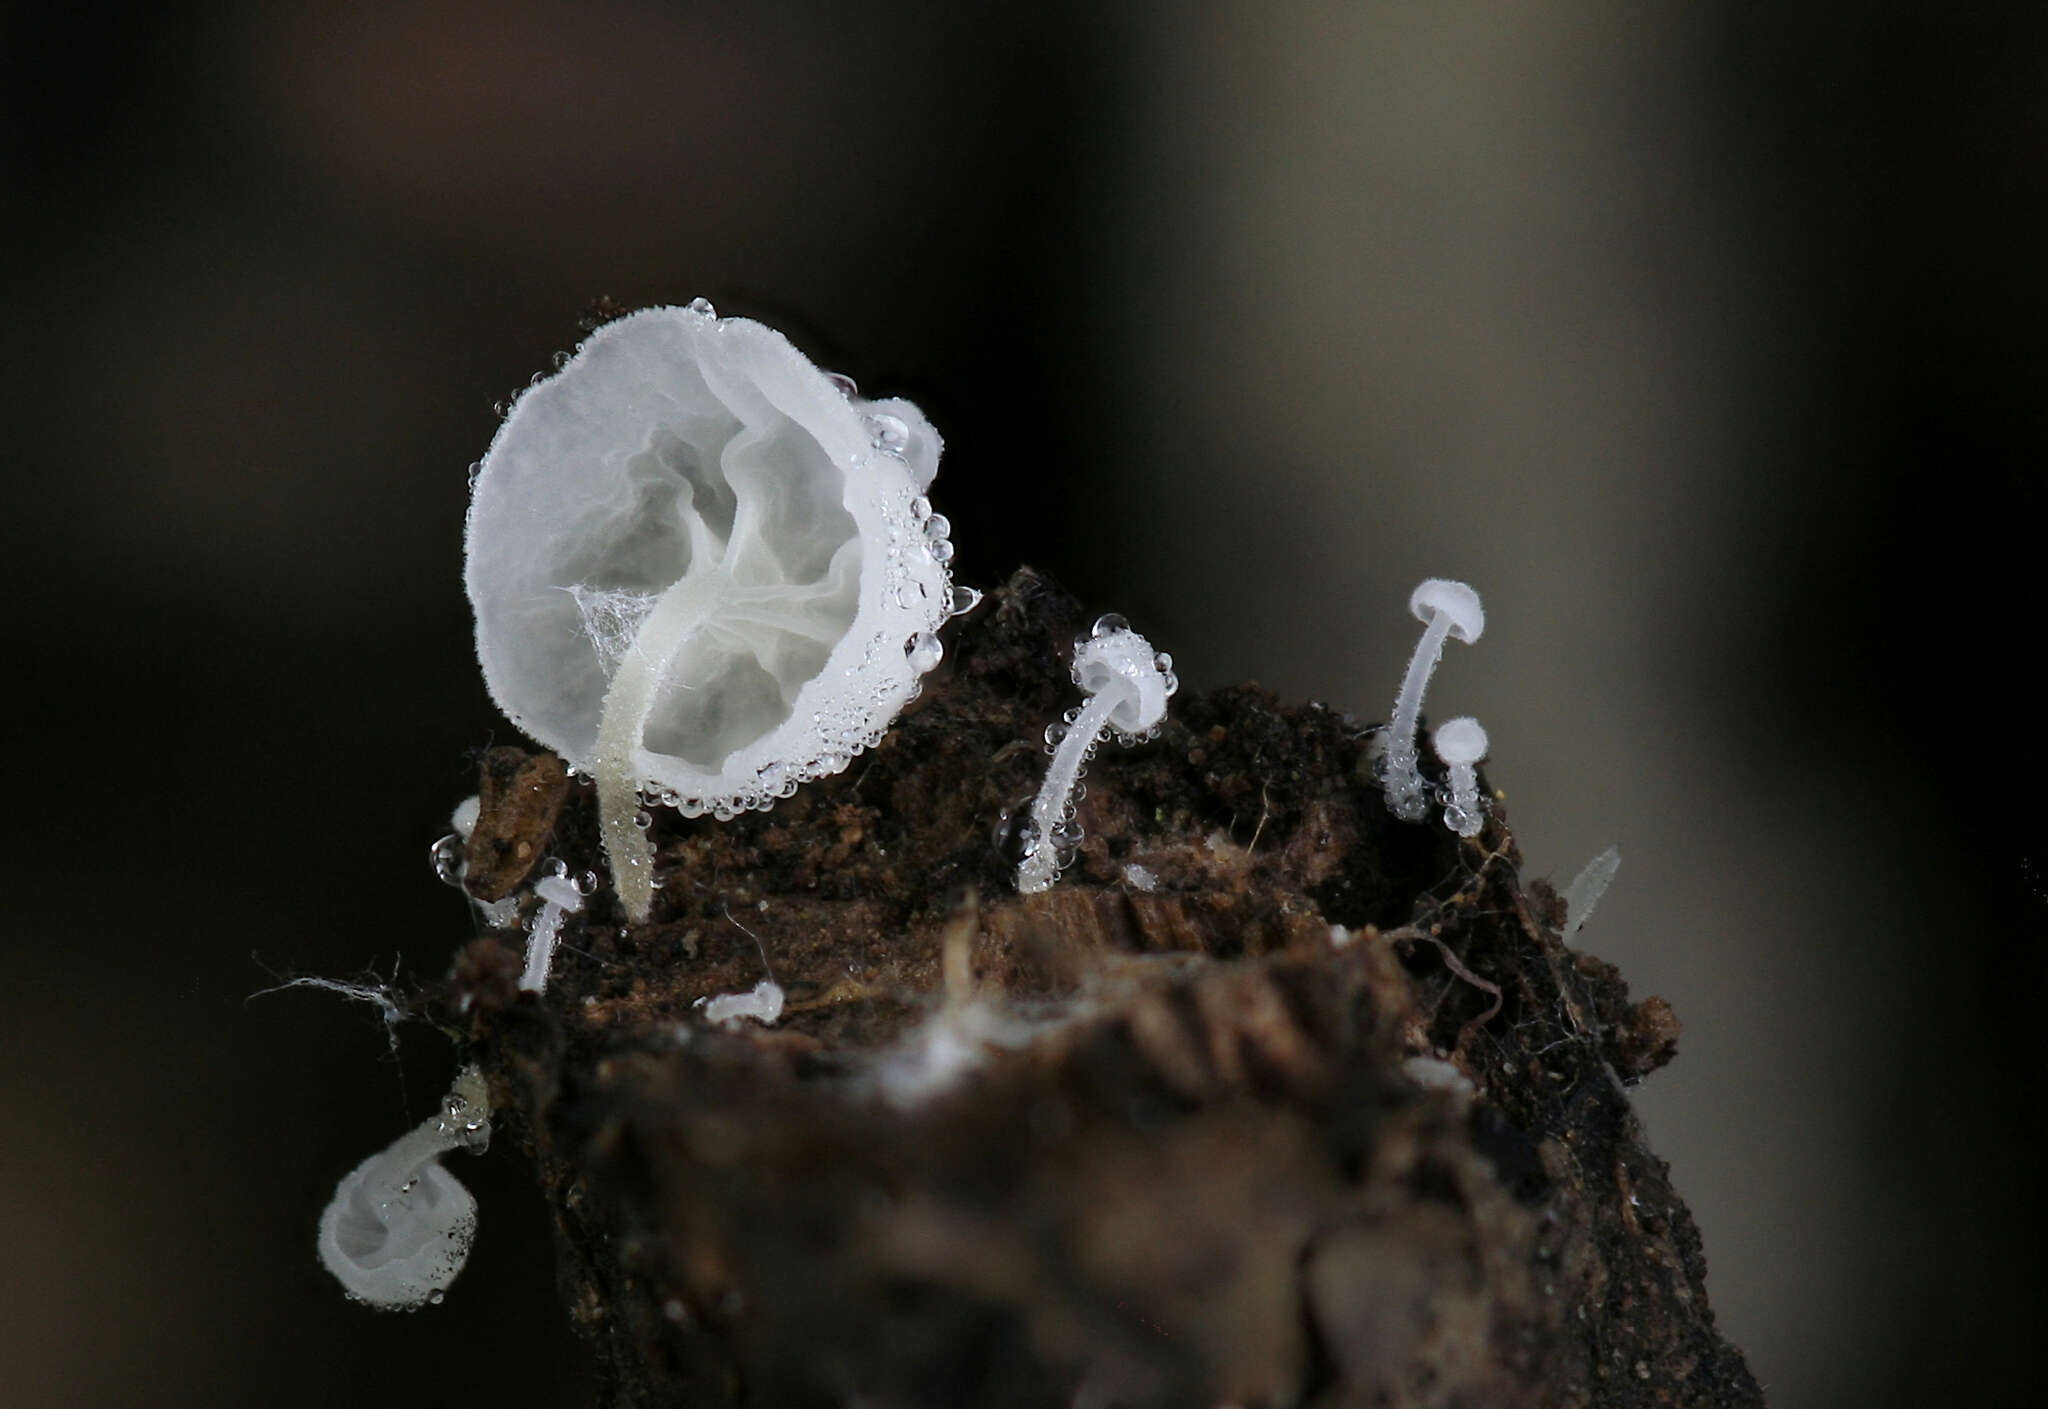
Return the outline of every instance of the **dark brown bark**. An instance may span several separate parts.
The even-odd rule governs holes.
[[[1558,897],[1519,878],[1516,848],[1499,810],[1478,839],[1393,820],[1358,770],[1366,732],[1322,706],[1286,707],[1255,686],[1178,697],[1160,739],[1128,750],[1106,743],[1091,764],[1080,859],[1051,892],[1017,896],[998,821],[1038,786],[1042,729],[1075,701],[1065,657],[1084,620],[1071,601],[1026,571],[952,629],[949,659],[880,747],[773,810],[722,823],[656,817],[663,883],[653,924],[627,929],[602,890],[570,921],[546,997],[516,993],[518,934],[479,939],[459,962],[448,998],[557,1211],[568,1310],[600,1349],[610,1405],[1137,1406],[1294,1405],[1753,1405],[1762,1399],[1740,1356],[1714,1329],[1698,1232],[1631,1112],[1624,1088],[1671,1057],[1678,1023],[1662,999],[1633,1004],[1614,969],[1564,946]],[[473,872],[508,894],[522,859],[600,870],[591,792],[502,749],[489,755]],[[958,1082],[919,1100],[887,1099],[875,1073],[970,1011],[1022,1026]],[[750,988],[770,970],[789,998],[777,1027],[710,1028],[693,1002]]]

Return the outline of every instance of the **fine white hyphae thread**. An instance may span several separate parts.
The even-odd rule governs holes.
[[[480,1073],[472,1066],[460,1075],[436,1115],[357,1167],[341,1182],[320,1220],[317,1241],[319,1257],[352,1298],[383,1310],[411,1310],[437,1299],[463,1268],[476,1230],[475,1198],[439,1164],[440,1156],[459,1148],[479,1153],[488,1145],[490,1134],[488,1094]]]
[[[1593,858],[1567,886],[1563,895],[1566,914],[1563,931],[1567,935],[1574,933],[1587,922],[1617,873],[1622,859],[1617,845],[1611,845]]]
[[[1417,767],[1417,734],[1424,694],[1448,638],[1473,643],[1484,633],[1484,613],[1478,594],[1466,584],[1443,579],[1427,579],[1413,591],[1409,604],[1411,613],[1426,626],[1400,686],[1392,718],[1387,727],[1379,766],[1388,809],[1404,821],[1420,821],[1429,813],[1424,783]]]
[[[597,589],[582,583],[574,583],[565,588],[575,603],[582,625],[602,666],[608,670],[615,668],[620,658],[633,643],[641,625],[660,599],[651,593]]]
[[[1089,637],[1077,642],[1071,676],[1088,697],[1065,725],[1051,725],[1046,734],[1053,753],[1044,782],[1031,807],[1025,854],[1018,868],[1017,887],[1022,894],[1048,889],[1071,860],[1081,837],[1074,796],[1087,762],[1105,732],[1113,732],[1125,743],[1134,742],[1156,730],[1164,718],[1169,697],[1179,688],[1169,655],[1154,652],[1148,641],[1113,614],[1098,619]]]
[[[750,992],[719,995],[704,1001],[703,1010],[707,1021],[719,1025],[727,1025],[749,1018],[771,1027],[778,1021],[783,1011],[785,1000],[784,990],[772,980],[763,979]]]
[[[745,319],[720,319],[702,300],[686,308],[652,308],[599,328],[561,369],[519,398],[477,472],[468,523],[466,584],[476,613],[478,655],[494,699],[519,727],[597,781],[601,834],[628,919],[647,920],[656,884],[644,806],[671,805],[692,817],[766,808],[873,745],[944,655],[936,631],[977,596],[950,585],[950,526],[923,498],[938,465],[942,441],[917,408],[902,400],[864,401],[812,365],[781,334]]]

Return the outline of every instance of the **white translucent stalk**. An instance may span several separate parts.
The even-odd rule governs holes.
[[[480,1074],[473,1066],[461,1073],[437,1114],[355,1168],[339,1185],[320,1222],[316,1247],[323,1263],[353,1298],[383,1309],[412,1309],[438,1298],[464,1266],[476,1226],[475,1198],[439,1164],[440,1157],[459,1148],[481,1153],[490,1138],[488,1091]]]
[[[1047,890],[1057,879],[1060,869],[1055,829],[1065,821],[1065,809],[1084,769],[1089,749],[1098,742],[1116,705],[1127,697],[1106,689],[1090,697],[1058,745],[1031,811],[1031,825],[1037,841],[1019,867],[1017,885],[1021,894]]]
[[[1390,809],[1405,820],[1414,821],[1426,814],[1427,804],[1422,795],[1423,781],[1418,771],[1416,738],[1426,686],[1440,661],[1450,625],[1448,618],[1438,613],[1429,621],[1403,678],[1387,733],[1385,791]]]
[[[720,572],[691,573],[668,589],[642,623],[630,647],[623,653],[603,703],[595,759],[601,837],[617,895],[630,922],[640,924],[650,919],[654,884],[654,854],[645,829],[636,825],[643,779],[639,759],[647,719],[664,673],[680,649],[711,620],[730,588],[729,580]]]
[[[1469,763],[1451,764],[1448,771],[1450,794],[1446,807],[1446,821],[1451,830],[1464,837],[1476,836],[1483,827],[1484,812],[1479,799],[1475,766]]]
[[[528,941],[525,966],[518,986],[523,990],[540,993],[545,991],[565,912],[563,907],[551,901],[545,901],[534,918]]]

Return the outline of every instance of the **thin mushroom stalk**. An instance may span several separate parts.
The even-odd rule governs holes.
[[[639,752],[657,688],[678,651],[710,621],[727,585],[719,575],[707,574],[683,578],[661,598],[621,657],[604,699],[597,738],[595,778],[598,797],[601,839],[619,901],[633,923],[643,923],[650,917],[654,887],[654,854],[641,813]]]

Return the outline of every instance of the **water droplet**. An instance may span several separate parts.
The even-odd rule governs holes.
[[[928,537],[935,539],[949,538],[951,527],[950,521],[944,514],[933,513],[925,521],[925,531]]]
[[[430,863],[434,874],[442,883],[459,888],[462,884],[461,869],[464,858],[464,849],[462,839],[458,834],[450,833],[434,842],[430,849]]]
[[[1163,670],[1162,677],[1165,693],[1170,696],[1178,692],[1180,683],[1176,674],[1170,670]]]
[[[587,870],[575,881],[575,887],[579,893],[587,896],[594,893],[600,884],[600,878],[597,872],[593,870]]]
[[[644,830],[650,828],[653,820],[650,812],[644,808],[637,811],[632,819],[634,827]]]
[[[1162,672],[1171,671],[1173,664],[1173,658],[1169,653],[1162,651],[1155,654],[1154,661],[1155,668]]]
[[[700,296],[692,300],[688,306],[690,311],[706,318],[716,318],[716,309],[709,300]]]
[[[1098,639],[1114,632],[1129,630],[1131,625],[1123,615],[1115,613],[1108,613],[1099,617],[1094,623],[1091,629],[1091,636]]]
[[[909,437],[908,425],[900,418],[887,413],[872,413],[865,419],[872,436],[872,447],[886,454],[900,456],[907,448]]]
[[[928,518],[932,512],[932,506],[927,496],[919,495],[911,501],[911,512],[914,517],[920,520]]]
[[[912,636],[906,643],[905,654],[911,668],[921,675],[935,668],[943,658],[943,646],[936,635],[928,631],[921,631]]]
[[[949,587],[947,592],[946,603],[949,614],[955,616],[963,615],[973,610],[983,599],[983,593],[977,589],[956,584]]]
[[[1070,707],[1065,711],[1063,717],[1066,723],[1070,725],[1078,722],[1081,712],[1080,706]]]
[[[1044,728],[1044,739],[1049,748],[1056,747],[1065,737],[1069,731],[1069,725],[1063,722],[1055,721]]]
[[[558,371],[564,368],[572,358],[572,353],[565,351],[557,351],[551,358],[553,367]]]
[[[443,1303],[445,1299],[445,1294],[442,1290],[436,1289],[430,1293],[428,1299],[431,1304],[438,1305]]]
[[[997,854],[1008,866],[1016,867],[1035,850],[1038,839],[1036,829],[1031,819],[1031,813],[1035,798],[1025,797],[1001,814],[991,834],[991,842]]]
[[[826,379],[839,391],[843,398],[851,399],[858,395],[858,388],[854,379],[846,374],[835,372],[825,372]]]
[[[493,403],[491,410],[495,417],[502,420],[508,416],[512,403],[507,399],[501,399]]]
[[[932,558],[939,563],[943,564],[951,561],[955,554],[955,546],[947,539],[933,539],[929,544],[929,551]]]

